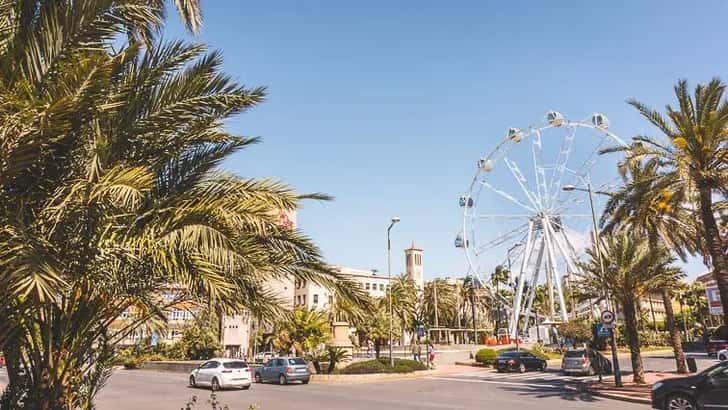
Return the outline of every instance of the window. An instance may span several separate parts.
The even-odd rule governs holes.
[[[230,361],[232,362],[227,362],[223,363],[224,368],[229,369],[244,369],[249,367],[247,363],[243,361]]]
[[[408,265],[412,265],[412,256],[411,254],[407,254],[406,259],[406,264]]]
[[[366,283],[365,285],[365,289],[368,290],[370,290],[370,283]]]
[[[302,304],[304,304],[305,306],[306,302],[306,296],[305,293],[302,297]]]
[[[318,304],[318,294],[314,294],[313,297],[313,304]]]
[[[384,291],[384,284],[380,283],[379,286],[380,291]]]

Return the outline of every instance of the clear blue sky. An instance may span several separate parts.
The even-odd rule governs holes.
[[[284,180],[301,192],[325,192],[337,198],[331,203],[309,202],[298,216],[299,226],[317,241],[331,263],[386,272],[385,229],[391,216],[401,216],[402,222],[393,230],[394,271],[403,270],[402,249],[413,241],[425,250],[425,277],[463,274],[466,266],[462,253],[453,247],[453,238],[460,228],[460,210],[456,201],[471,181],[477,159],[497,142],[509,126],[524,126],[539,121],[547,110],[556,109],[578,119],[600,110],[608,115],[614,132],[625,138],[654,131],[623,101],[632,96],[659,108],[672,101],[672,86],[679,77],[695,83],[717,75],[728,78],[728,3],[721,1],[548,1],[430,1],[203,1],[204,27],[198,39],[224,51],[226,70],[245,84],[269,86],[269,101],[229,123],[232,132],[265,137],[263,143],[228,160],[225,166],[242,176],[270,176]],[[173,14],[166,38],[185,36]],[[693,275],[704,270],[700,263],[690,263],[687,271]]]

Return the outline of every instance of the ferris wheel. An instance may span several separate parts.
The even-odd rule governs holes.
[[[470,270],[505,308],[509,315],[509,333],[512,338],[517,336],[520,321],[524,319],[527,328],[531,318],[544,318],[552,323],[569,320],[564,290],[573,274],[579,276],[578,256],[590,241],[592,215],[589,203],[591,195],[579,191],[587,190],[599,193],[618,180],[615,163],[600,155],[600,150],[617,145],[627,146],[620,138],[608,130],[609,122],[605,115],[597,112],[582,121],[572,121],[555,111],[548,111],[544,123],[522,128],[510,128],[502,139],[478,161],[478,169],[467,191],[459,200],[463,216],[461,229],[455,240],[455,246],[463,250]],[[489,280],[495,266],[504,264],[504,255],[511,273],[510,284],[514,297],[509,301],[493,290]],[[546,311],[534,314],[534,299],[539,284],[546,284]]]

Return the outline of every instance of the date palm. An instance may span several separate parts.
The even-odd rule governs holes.
[[[265,88],[241,86],[221,71],[221,53],[207,53],[205,46],[180,42],[163,43],[154,38],[163,23],[164,1],[113,0],[0,2],[0,162],[0,333],[0,349],[7,355],[9,384],[0,407],[50,410],[89,409],[110,370],[116,344],[143,323],[165,324],[165,309],[183,303],[214,306],[221,313],[249,310],[255,315],[270,318],[282,313],[277,299],[266,284],[272,279],[288,277],[317,282],[335,289],[337,297],[356,299],[363,294],[323,263],[319,250],[302,232],[279,225],[278,214],[296,210],[305,198],[327,199],[321,195],[300,195],[278,181],[247,179],[223,172],[217,167],[228,156],[258,142],[257,138],[240,137],[224,131],[223,121],[264,101]],[[175,0],[190,28],[198,28],[199,9],[195,0]],[[118,317],[131,309],[136,313],[128,323],[116,327]],[[171,300],[160,296],[176,283]]]
[[[701,237],[705,244],[700,246],[710,261],[722,300],[724,311],[728,312],[728,259],[726,255],[726,243],[716,221],[714,198],[717,194],[724,196],[728,193],[728,115],[728,102],[724,99],[726,85],[716,77],[707,84],[698,84],[691,95],[686,81],[680,80],[675,87],[678,108],[667,105],[664,115],[635,100],[627,101],[666,136],[668,141],[642,136],[637,137],[627,152],[627,160],[654,160],[659,166],[659,180],[654,183],[658,189],[673,193],[689,202],[686,209],[692,209],[701,226]],[[728,314],[723,320],[728,324]]]
[[[689,254],[697,253],[697,230],[692,215],[692,210],[684,208],[684,191],[679,191],[677,196],[673,191],[660,190],[659,162],[654,159],[646,161],[630,161],[622,165],[623,186],[611,194],[601,220],[605,232],[624,231],[634,231],[646,237],[650,246],[655,252],[655,258],[666,258],[667,249],[674,251],[684,259]],[[659,290],[664,303],[666,324],[675,356],[678,373],[687,373],[687,370],[680,332],[676,325],[672,302],[678,282],[664,282]]]
[[[413,279],[404,274],[393,277],[387,296],[383,299],[383,303],[388,303],[389,293],[391,291],[393,315],[397,317],[402,335],[404,335],[408,329],[414,329],[414,321],[417,315],[418,295],[417,287]]]
[[[436,327],[442,327],[452,323],[456,320],[457,314],[457,298],[455,285],[447,283],[446,280],[438,278],[428,282],[424,286],[420,317],[424,319],[426,323]]]
[[[579,284],[587,294],[597,298],[603,297],[605,291],[621,305],[625,320],[625,329],[630,351],[634,383],[644,383],[644,370],[641,357],[637,318],[637,301],[648,292],[658,289],[665,283],[676,281],[679,273],[669,267],[670,258],[655,260],[655,255],[648,242],[638,233],[620,231],[603,237],[601,249],[604,266],[604,271],[602,271],[596,249],[592,248],[587,250],[589,260],[580,264],[584,275]]]

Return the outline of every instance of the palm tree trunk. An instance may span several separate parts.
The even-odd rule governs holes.
[[[625,319],[625,325],[630,353],[633,372],[633,382],[636,384],[645,384],[644,371],[640,348],[640,344],[636,316],[636,311],[634,301],[631,299],[625,299],[623,302],[623,312]]]
[[[728,261],[724,252],[725,248],[713,213],[712,202],[712,189],[704,183],[699,186],[699,199],[702,223],[704,230],[704,236],[707,243],[713,268],[713,274],[719,290],[724,315],[723,316],[724,324],[728,325]]]
[[[672,301],[668,290],[662,290],[662,297],[665,308],[665,324],[670,336],[670,341],[674,352],[677,370],[678,374],[683,374],[687,373],[687,370],[685,356],[682,345],[682,339],[679,330],[676,325],[674,313],[672,305]]]

